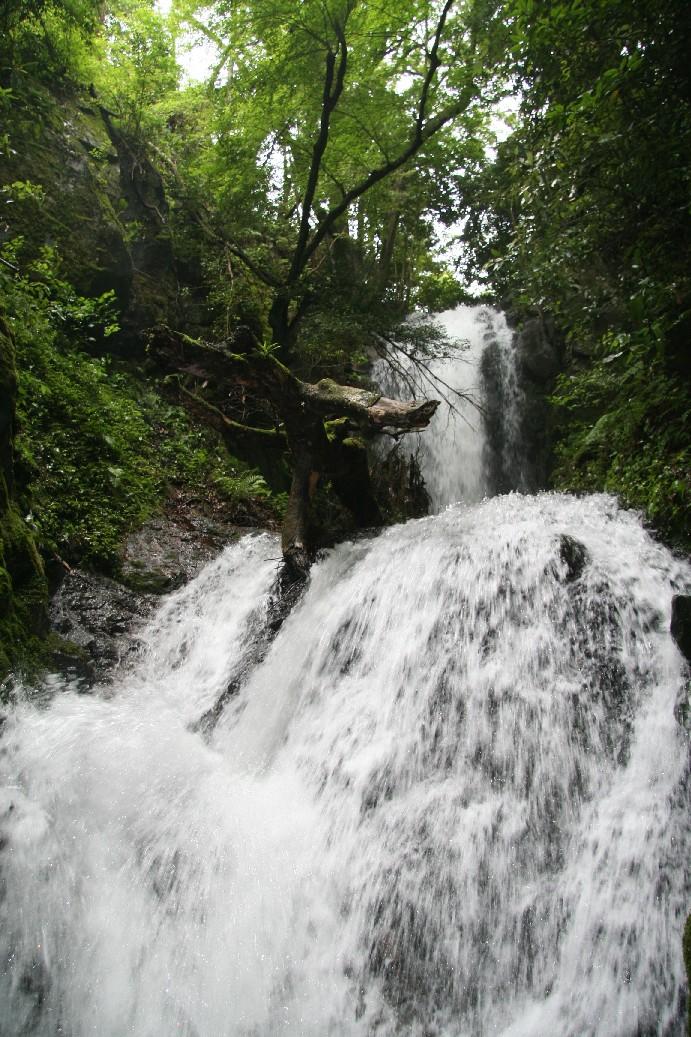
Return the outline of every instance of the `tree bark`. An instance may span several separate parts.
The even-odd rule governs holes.
[[[369,390],[324,379],[316,384],[303,382],[269,352],[232,353],[229,343],[213,344],[193,339],[162,326],[150,332],[149,351],[165,366],[206,381],[217,400],[227,397],[229,388],[240,383],[270,401],[283,423],[277,439],[284,437],[293,460],[293,477],[282,533],[282,549],[287,568],[293,578],[305,577],[313,560],[317,525],[313,517],[312,500],[321,479],[328,479],[338,497],[360,527],[381,525],[382,518],[371,484],[365,443],[354,432],[367,439],[386,430],[405,432],[426,428],[440,401],[401,401],[389,399]],[[193,399],[230,438],[234,432],[276,437],[276,430],[250,429],[225,416],[220,407],[195,395]],[[340,419],[329,435],[325,422]]]

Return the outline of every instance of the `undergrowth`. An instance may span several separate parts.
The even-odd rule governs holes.
[[[691,395],[686,377],[670,363],[667,347],[670,332],[661,321],[642,324],[635,332],[603,335],[594,356],[583,369],[560,376],[552,400],[557,410],[559,426],[554,483],[560,489],[591,491],[603,490],[617,494],[626,505],[642,510],[648,521],[673,545],[688,549],[690,542],[688,519],[691,509]]]
[[[5,244],[0,253],[0,295],[15,336],[19,382],[16,464],[22,509],[44,554],[110,571],[117,570],[123,537],[162,505],[171,484],[193,487],[197,495],[208,489],[231,505],[254,500],[269,502],[270,493],[261,475],[230,455],[220,437],[211,429],[195,427],[184,409],[166,400],[137,371],[125,369],[103,353],[104,341],[118,330],[114,296],[112,291],[92,300],[79,296],[59,274],[59,260],[54,250],[45,247],[39,258],[22,269],[22,239]]]

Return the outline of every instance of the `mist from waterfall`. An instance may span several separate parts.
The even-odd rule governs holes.
[[[665,549],[609,497],[511,493],[482,501],[469,500],[365,540],[340,544],[315,565],[305,594],[206,740],[196,722],[221,696],[268,615],[281,552],[274,535],[251,535],[226,550],[191,583],[169,597],[139,634],[139,657],[89,696],[55,677],[50,702],[37,705],[30,688],[6,714],[0,747],[0,1034],[123,1037],[489,1037],[683,1037],[686,992],[680,939],[689,904],[688,740],[684,725],[689,671],[668,632],[672,595],[691,589],[691,567]],[[426,475],[433,484],[434,456],[456,456],[465,433],[452,418],[431,435],[455,439],[431,450]],[[461,491],[436,489],[439,508]],[[473,381],[465,366],[457,384]]]

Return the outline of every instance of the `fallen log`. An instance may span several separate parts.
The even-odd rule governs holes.
[[[193,399],[202,410],[205,406],[213,423],[229,434],[254,434],[284,439],[292,457],[293,476],[282,532],[282,548],[286,566],[294,578],[303,578],[309,570],[317,537],[312,502],[320,481],[326,478],[359,527],[382,525],[381,515],[370,481],[365,440],[388,431],[400,434],[425,429],[439,405],[439,400],[401,401],[385,398],[375,391],[323,379],[315,384],[301,381],[268,350],[257,348],[234,352],[232,342],[213,344],[196,340],[163,326],[150,332],[149,351],[162,365],[205,382],[216,402],[202,400],[196,392]],[[238,383],[251,390],[259,397],[269,401],[279,419],[278,429],[251,428],[225,416],[219,404]]]

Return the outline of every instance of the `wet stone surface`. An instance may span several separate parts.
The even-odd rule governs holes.
[[[687,661],[691,664],[691,595],[675,595],[672,602],[671,633],[677,645]]]
[[[107,577],[79,570],[74,570],[67,575],[51,601],[50,616],[53,631],[72,645],[74,650],[57,651],[54,655],[55,666],[67,674],[73,674],[89,684],[103,680],[117,663],[136,651],[137,641],[133,636],[137,627],[152,610],[156,602],[156,596],[138,593]]]
[[[85,687],[107,678],[114,668],[136,654],[138,647],[137,630],[159,603],[161,596],[184,585],[227,545],[250,531],[215,516],[211,517],[193,506],[183,507],[179,501],[171,501],[166,513],[153,517],[128,538],[124,547],[122,567],[118,580],[76,568],[66,575],[51,601],[50,618],[53,631],[68,643],[63,650],[59,648],[54,653],[55,668],[69,676],[76,676]]]
[[[125,545],[120,581],[131,589],[143,594],[164,594],[176,589],[195,576],[205,564],[218,554],[227,544],[236,540],[248,530],[195,511],[182,515],[161,515],[151,518],[137,531],[129,537]]]

